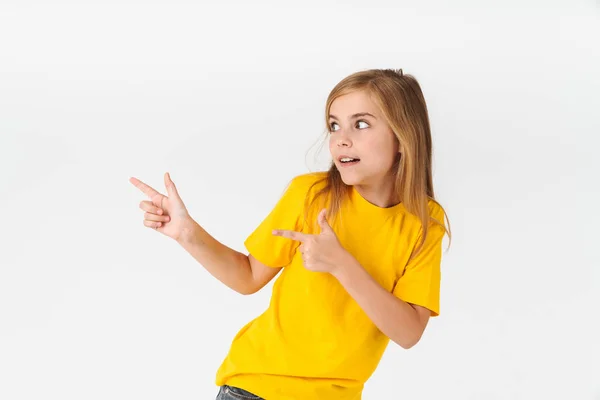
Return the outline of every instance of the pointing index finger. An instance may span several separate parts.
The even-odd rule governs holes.
[[[279,229],[277,230],[273,230],[273,235],[283,237],[302,242],[306,239],[308,235],[303,233],[291,230],[283,230]]]
[[[138,179],[132,176],[129,180],[130,182],[144,193],[151,199],[153,199],[158,195],[162,197],[162,195],[157,191],[148,185],[144,183]]]

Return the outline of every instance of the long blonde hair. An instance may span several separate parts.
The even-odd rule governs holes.
[[[449,221],[445,211],[435,199],[432,176],[432,143],[427,106],[420,85],[412,75],[404,74],[402,70],[386,69],[371,69],[357,72],[348,76],[339,82],[331,91],[326,101],[325,114],[325,126],[329,133],[329,115],[331,104],[339,97],[358,90],[365,90],[378,105],[385,119],[399,142],[400,155],[393,167],[395,176],[394,190],[408,212],[418,217],[422,226],[421,242],[411,256],[411,258],[418,254],[426,238],[431,221],[442,226],[451,240]],[[339,212],[342,202],[347,198],[351,187],[344,183],[333,160],[324,178],[313,185],[325,181],[325,186],[315,193],[312,201],[305,210],[321,195],[329,199],[328,218],[332,218]],[[448,223],[446,227],[443,222],[429,216],[428,200],[433,200],[443,211]]]

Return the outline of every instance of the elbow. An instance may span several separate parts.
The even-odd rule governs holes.
[[[254,294],[262,288],[256,283],[256,280],[253,275],[252,268],[248,256],[242,253],[238,253],[239,259],[238,259],[242,266],[237,270],[240,271],[237,275],[235,284],[231,285],[230,288],[242,295],[246,296]]]
[[[236,287],[232,287],[233,290],[242,295],[246,296],[254,294],[261,290],[264,286],[265,285],[261,285],[252,279],[253,280],[249,280],[237,285]]]
[[[255,285],[243,284],[245,285],[238,285],[235,287],[229,287],[233,290],[239,294],[246,296],[254,294],[260,290],[260,288]]]
[[[395,341],[396,343],[397,344],[404,349],[407,350],[415,346],[418,342],[419,341],[410,341],[412,342],[406,341]]]
[[[407,350],[413,347],[420,341],[421,337],[421,335],[407,338],[399,338],[394,340],[395,343],[404,349]]]
[[[403,342],[405,343],[399,342],[400,343],[396,342],[404,349],[407,350],[415,346],[418,342]]]
[[[256,293],[257,291],[258,293],[258,289],[254,288],[242,288],[238,290],[235,291],[238,293],[245,296],[251,295]]]

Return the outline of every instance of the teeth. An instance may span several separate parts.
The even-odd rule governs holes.
[[[356,159],[345,157],[346,158],[341,158],[340,161],[342,162],[346,162],[355,161]]]

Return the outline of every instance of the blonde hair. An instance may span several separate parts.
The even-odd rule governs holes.
[[[354,73],[341,80],[331,91],[326,101],[325,114],[325,124],[329,133],[329,115],[331,104],[339,97],[358,90],[365,90],[376,103],[382,113],[384,118],[398,140],[400,155],[393,167],[395,178],[394,190],[406,210],[419,218],[422,226],[421,242],[410,258],[418,254],[427,236],[430,222],[441,225],[451,240],[451,232],[449,228],[449,220],[443,207],[435,200],[432,177],[432,142],[427,107],[421,88],[414,76],[403,73],[402,69],[371,69]],[[328,218],[332,218],[337,215],[344,200],[349,195],[351,187],[344,183],[334,162],[333,161],[324,178],[316,182],[313,186],[320,182],[326,184],[312,196],[312,201],[306,208],[305,218],[312,203],[321,196],[329,199]],[[428,200],[432,200],[441,208],[448,223],[446,228],[443,222],[429,216]]]

